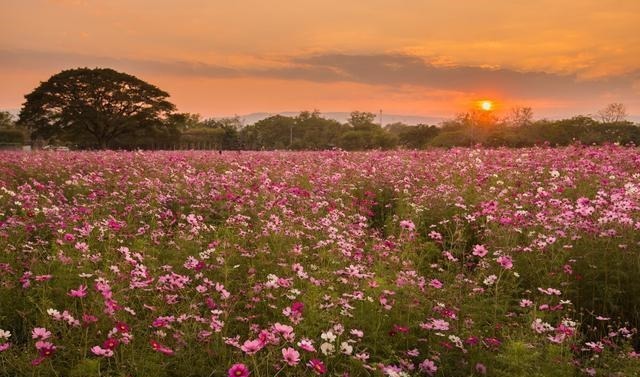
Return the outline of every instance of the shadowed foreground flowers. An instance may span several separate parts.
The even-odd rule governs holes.
[[[32,153],[0,152],[0,376],[154,376],[270,377],[275,376],[517,376],[634,375],[640,368],[638,327],[640,323],[640,283],[637,278],[640,244],[640,154],[636,148],[576,146],[558,149],[534,148],[515,150],[469,149],[352,153],[335,151],[290,153],[126,152]]]

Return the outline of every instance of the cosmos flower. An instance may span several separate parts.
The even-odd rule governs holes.
[[[103,348],[101,347],[96,345],[90,349],[93,354],[99,356],[108,357],[112,357],[114,354],[112,350],[113,349]]]
[[[488,251],[485,246],[481,245],[474,245],[473,248],[472,254],[481,258],[487,255]]]
[[[87,286],[85,285],[81,285],[77,288],[79,289],[71,289],[68,294],[71,297],[79,297],[77,298],[85,297],[87,293]]]
[[[320,375],[324,374],[328,371],[326,367],[322,361],[318,359],[311,359],[307,364],[313,371],[315,374]]]
[[[236,363],[238,364],[234,364],[229,368],[227,376],[230,377],[248,377],[250,374],[249,370],[247,366],[241,363]]]
[[[45,328],[34,328],[32,331],[32,339],[37,339],[44,340],[48,339],[51,335],[51,332],[49,331]],[[0,336],[1,338],[1,333]]]
[[[512,269],[513,267],[513,263],[511,257],[502,255],[503,256],[499,256],[496,260],[503,268],[508,269]]]
[[[242,351],[244,351],[246,354],[251,355],[256,353],[261,349],[264,347],[264,343],[259,339],[254,339],[256,340],[249,340],[245,341],[243,345],[240,347]]]
[[[420,371],[421,371],[431,376],[435,375],[438,369],[436,365],[433,361],[429,359],[426,359],[420,363],[419,366]]]
[[[283,358],[284,361],[290,366],[294,366],[298,364],[300,360],[300,353],[294,349],[290,347],[281,350]]]

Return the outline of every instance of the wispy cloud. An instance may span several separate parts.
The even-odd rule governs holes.
[[[484,91],[498,92],[507,96],[527,97],[578,98],[606,95],[630,96],[638,92],[637,83],[640,79],[640,70],[621,75],[581,81],[575,74],[518,71],[510,69],[498,69],[469,66],[446,66],[434,65],[420,57],[400,54],[339,54],[331,53],[290,57],[282,59],[277,65],[272,64],[255,66],[226,66],[202,62],[164,61],[98,56],[72,53],[17,50],[0,51],[0,67],[7,69],[47,69],[51,71],[82,66],[106,66],[129,72],[150,75],[164,75],[209,78],[267,78],[281,80],[298,80],[321,83],[348,82],[368,85],[392,87],[411,86],[434,90],[463,91],[480,93]]]

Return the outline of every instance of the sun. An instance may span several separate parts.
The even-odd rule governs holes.
[[[484,100],[480,102],[480,108],[484,111],[490,111],[493,109],[494,105],[492,101],[488,100]]]

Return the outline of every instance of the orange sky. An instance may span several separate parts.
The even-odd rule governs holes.
[[[59,70],[81,66],[105,66],[131,73],[168,91],[180,111],[197,112],[207,116],[319,109],[326,112],[355,110],[446,117],[465,110],[479,98],[495,98],[504,110],[514,105],[531,105],[539,118],[593,113],[611,102],[623,102],[634,117],[640,114],[640,0],[482,0],[464,1],[394,0],[313,1],[301,0],[248,1],[180,0],[5,0],[0,17],[0,109],[19,109],[25,94]]]

